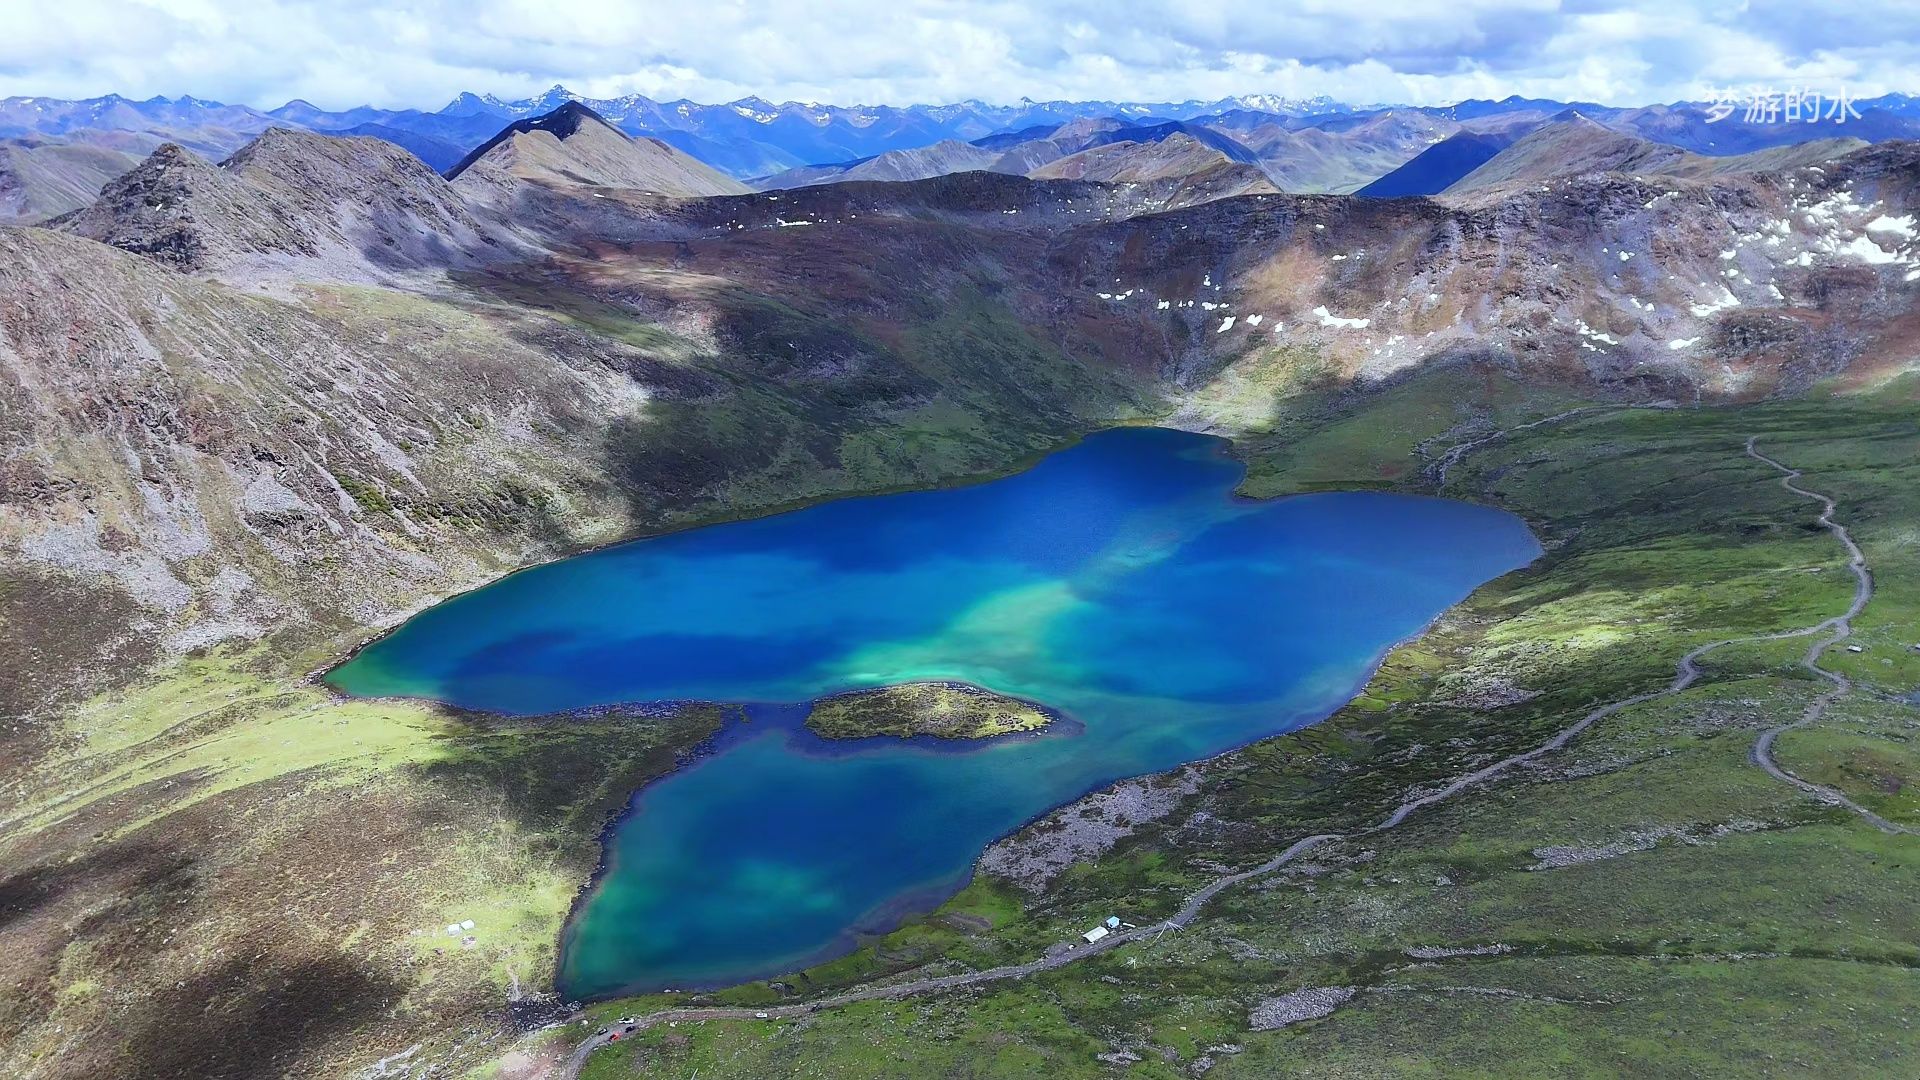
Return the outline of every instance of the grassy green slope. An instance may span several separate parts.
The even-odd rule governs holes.
[[[292,319],[314,340],[334,341],[388,387],[327,418],[414,455],[412,480],[391,455],[350,453],[331,426],[284,419],[290,412],[263,412],[262,439],[325,426],[328,474],[364,563],[300,537],[307,559],[264,552],[244,523],[235,523],[236,495],[212,486],[204,500],[218,552],[198,562],[209,578],[222,567],[255,570],[255,588],[321,614],[275,610],[269,642],[227,642],[167,657],[129,603],[104,587],[0,571],[0,635],[22,647],[0,662],[0,1074],[223,1075],[244,1071],[343,1072],[424,1041],[424,1054],[479,1053],[472,1028],[500,1040],[510,990],[549,991],[558,939],[573,898],[598,860],[601,825],[646,781],[701,742],[717,722],[712,713],[536,718],[504,725],[416,702],[339,701],[302,677],[334,660],[398,611],[530,560],[633,534],[739,517],[834,495],[956,482],[1007,471],[1079,433],[1140,412],[1151,395],[1041,342],[994,299],[965,289],[907,328],[854,321],[730,286],[701,294],[696,309],[711,315],[704,338],[527,269],[466,277],[432,296],[335,286],[304,292],[301,307],[209,289],[191,294],[247,317],[175,309],[167,325],[246,325],[256,334]],[[257,389],[267,401],[314,403],[353,380],[245,357],[221,394]],[[408,581],[381,574],[433,562],[454,568]],[[448,921],[476,921],[475,942],[445,935]],[[142,649],[102,648],[134,627]]]
[[[1909,900],[1920,880],[1920,840],[1884,834],[1765,775],[1746,758],[1757,732],[1792,715],[1822,687],[1792,666],[1796,645],[1727,649],[1692,690],[1608,717],[1561,752],[1415,815],[1397,830],[1332,843],[1266,883],[1225,892],[1192,928],[1029,979],[941,997],[853,1006],[792,1023],[678,1025],[595,1056],[588,1076],[929,1076],[1106,1075],[1126,1055],[1136,1076],[1215,1075],[1891,1075],[1920,1068],[1909,1010],[1920,954],[1920,920]],[[1549,550],[1538,564],[1485,587],[1426,637],[1395,652],[1362,697],[1321,725],[1220,759],[1185,805],[1013,908],[1004,886],[979,882],[948,909],[794,983],[805,992],[915,965],[974,967],[1026,958],[1108,909],[1140,922],[1169,911],[1220,866],[1249,866],[1305,834],[1366,828],[1409,793],[1543,741],[1597,704],[1663,686],[1681,652],[1703,641],[1810,624],[1843,609],[1851,587],[1837,544],[1813,524],[1814,509],[1740,451],[1747,434],[1832,494],[1873,564],[1880,592],[1859,623],[1867,652],[1833,654],[1861,685],[1826,721],[1781,739],[1780,762],[1914,826],[1918,711],[1894,698],[1920,683],[1916,657],[1894,646],[1920,634],[1912,613],[1920,591],[1920,431],[1912,379],[1874,393],[1728,410],[1626,410],[1585,415],[1486,445],[1450,473],[1447,494],[1494,500],[1533,520]],[[1562,411],[1564,401],[1482,402],[1445,379],[1410,384],[1271,448],[1253,442],[1250,487],[1262,495],[1338,483],[1381,485],[1380,467],[1455,424],[1464,401],[1509,425]],[[1354,997],[1326,1018],[1254,1033],[1248,1017],[1261,1001],[1304,987],[1355,988]],[[762,985],[717,996],[742,1003],[779,996]],[[1339,457],[1304,452],[1316,443],[1349,448]],[[994,897],[992,920],[961,919]]]

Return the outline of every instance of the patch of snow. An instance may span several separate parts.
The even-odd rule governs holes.
[[[1906,215],[1898,218],[1882,215],[1869,222],[1864,228],[1869,232],[1890,232],[1911,240],[1916,237],[1915,220],[1912,215]]]
[[[1868,237],[1860,236],[1834,249],[1835,254],[1855,257],[1871,265],[1881,265],[1899,263],[1906,261],[1898,253],[1886,251]]]
[[[1229,315],[1224,318],[1216,333],[1224,333],[1231,329],[1235,323],[1236,317]]]
[[[1695,317],[1709,317],[1721,310],[1733,307],[1739,306],[1740,302],[1730,291],[1722,287],[1722,295],[1717,299],[1691,305],[1690,310]]]
[[[1609,334],[1592,329],[1584,320],[1576,319],[1575,325],[1576,331],[1582,336],[1609,345],[1619,345],[1618,341]]]
[[[1312,312],[1319,320],[1321,325],[1338,328],[1365,329],[1370,325],[1371,320],[1363,318],[1349,318],[1332,315],[1325,306],[1318,306]]]
[[[1670,350],[1677,351],[1689,348],[1696,344],[1700,339],[1696,337],[1687,339],[1675,339],[1668,342],[1668,347]]]
[[[1264,316],[1260,314],[1254,314],[1246,317],[1246,322],[1251,326],[1259,326],[1263,320]]]

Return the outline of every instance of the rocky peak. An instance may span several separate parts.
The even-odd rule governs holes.
[[[417,157],[389,141],[365,136],[337,136],[273,126],[221,163],[224,170],[253,182],[284,185],[289,195],[348,197],[376,193],[391,185],[442,187],[445,182]]]
[[[558,138],[564,139],[576,133],[586,123],[596,123],[611,128],[611,124],[591,108],[578,101],[569,101],[558,108],[529,122],[526,130],[538,129],[546,131]]]
[[[96,204],[59,222],[62,228],[188,271],[220,271],[253,257],[313,259],[325,255],[335,266],[320,270],[319,276],[365,277],[380,270],[454,263],[492,243],[464,200],[432,170],[400,148],[375,138],[332,136],[274,126],[215,167],[176,145],[164,145],[132,171],[107,186]]]
[[[148,257],[179,270],[196,271],[211,269],[239,251],[271,249],[311,252],[312,247],[277,207],[266,207],[236,179],[176,144],[162,145],[136,167],[107,185],[93,204],[56,222],[64,230]]]
[[[569,101],[550,112],[513,121],[505,126],[489,140],[474,149],[445,174],[448,180],[457,178],[494,153],[497,147],[510,143],[518,136],[541,131],[559,140],[570,139],[585,127],[594,130],[601,128],[627,138],[589,107],[577,101]]]
[[[447,178],[459,182],[463,190],[483,193],[486,198],[498,197],[520,180],[628,188],[670,195],[713,195],[745,192],[746,187],[657,139],[634,140],[584,104],[572,100],[547,113],[514,121],[448,171]]]

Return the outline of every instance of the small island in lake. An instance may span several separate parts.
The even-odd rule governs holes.
[[[807,728],[826,739],[851,739],[882,735],[904,737],[924,735],[953,739],[985,738],[1039,730],[1054,721],[1054,714],[1036,704],[961,682],[916,682],[848,692],[817,700],[807,719]]]

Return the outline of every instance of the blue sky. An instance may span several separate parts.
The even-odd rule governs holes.
[[[268,106],[299,96],[329,108],[362,104],[437,107],[462,88],[516,97],[561,82],[583,93],[720,101],[747,95],[845,104],[1065,98],[1157,101],[1257,93],[1423,104],[1513,93],[1627,105],[1694,96],[1725,86],[1849,90],[1857,96],[1920,88],[1920,4],[1912,0],[1396,0],[1222,3],[1102,0],[961,3],[948,0],[780,0],[774,3],[571,0],[479,0],[394,4],[357,0],[0,0],[0,95],[181,94]]]

